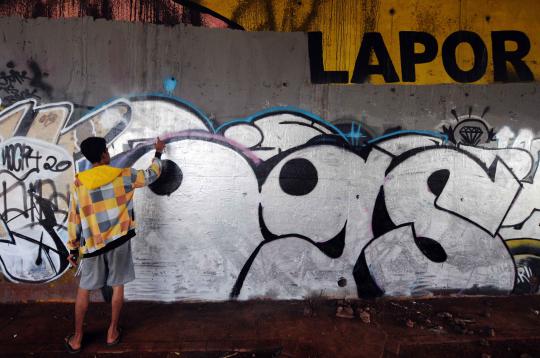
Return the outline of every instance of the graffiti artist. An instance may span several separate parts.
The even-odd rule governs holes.
[[[124,285],[135,278],[130,241],[135,235],[135,225],[133,203],[134,189],[146,186],[155,181],[161,174],[161,155],[166,145],[158,137],[155,144],[155,156],[149,168],[145,170],[137,170],[133,168],[118,168],[110,166],[110,155],[106,146],[106,139],[98,137],[90,137],[81,142],[81,150],[85,158],[92,163],[92,168],[80,173],[76,176],[70,192],[70,206],[68,224],[69,241],[67,246],[70,251],[68,259],[73,266],[77,266],[77,260],[80,253],[82,258],[78,271],[81,276],[75,304],[75,332],[64,339],[66,348],[71,353],[81,351],[84,319],[89,303],[89,292],[107,285],[113,287],[111,323],[108,329],[106,342],[108,346],[117,345],[120,341],[122,333],[118,325],[119,318],[124,298]]]

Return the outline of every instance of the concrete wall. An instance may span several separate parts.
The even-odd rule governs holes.
[[[67,190],[75,169],[83,165],[77,144],[91,134],[106,136],[117,165],[146,166],[152,154],[147,140],[159,135],[167,139],[167,168],[161,182],[136,194],[138,235],[133,241],[137,280],[126,288],[128,299],[159,300],[215,300],[260,298],[301,299],[309,296],[344,297],[454,293],[514,293],[538,291],[539,234],[537,161],[539,147],[537,83],[473,85],[456,84],[419,86],[312,84],[307,34],[240,31],[136,24],[84,19],[65,20],[0,18],[0,96],[3,108],[0,118],[2,140],[0,262],[4,278],[0,285],[0,301],[41,300],[71,300],[76,282],[65,261]]]

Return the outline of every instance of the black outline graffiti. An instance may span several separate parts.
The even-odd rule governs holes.
[[[43,157],[38,150],[34,149],[31,144],[24,143],[24,141],[12,143],[3,146],[1,152],[1,163],[6,169],[0,170],[0,174],[8,174],[18,181],[25,181],[31,174],[38,173],[42,170],[47,170],[53,172],[63,172],[70,168],[72,164],[71,161],[65,160],[60,160],[53,155],[49,155],[42,161]],[[16,173],[21,171],[25,174],[19,177]]]
[[[58,203],[58,199],[64,200],[67,206],[68,200],[63,194],[56,192],[54,181],[50,180],[43,181],[39,180],[34,184],[30,184],[28,190],[23,192],[28,196],[23,198],[24,207],[23,211],[17,208],[8,209],[6,200],[7,194],[5,182],[3,184],[4,189],[1,195],[4,197],[4,212],[0,215],[1,225],[3,225],[8,235],[8,240],[0,238],[0,242],[17,245],[17,240],[24,240],[33,244],[37,245],[38,256],[35,261],[38,267],[42,262],[42,254],[44,253],[51,267],[54,271],[54,276],[41,280],[29,280],[23,279],[13,276],[0,255],[0,260],[4,268],[4,271],[9,278],[14,281],[24,283],[42,283],[50,281],[61,275],[67,270],[69,263],[67,260],[68,253],[67,249],[55,229],[56,228],[66,229],[65,224],[67,220],[67,211],[59,209]],[[11,230],[8,223],[20,216],[23,216],[30,219],[29,227],[39,226],[43,229],[39,241],[16,231]],[[44,183],[51,185],[54,190],[50,198],[43,198],[42,191]],[[55,246],[54,247],[43,244],[43,231],[47,232],[53,241]],[[57,254],[59,258],[59,263],[58,267],[52,262],[51,253]],[[59,224],[56,218],[56,214],[64,215],[63,221]],[[8,219],[8,212],[14,211],[18,214]],[[20,182],[16,186],[22,185],[25,187],[24,183]],[[28,198],[31,204],[27,207]]]
[[[495,176],[497,171],[497,167],[500,162],[505,167],[519,185],[519,189],[513,199],[504,216],[498,226],[497,231],[493,234],[485,228],[456,212],[440,207],[437,203],[438,195],[434,202],[434,206],[438,209],[452,214],[465,220],[478,227],[487,233],[493,236],[497,235],[505,219],[520,193],[523,187],[521,181],[517,178],[512,170],[498,155],[488,168],[485,163],[475,156],[468,152],[456,147],[444,146],[433,146],[431,147],[423,147],[410,150],[394,158],[386,170],[386,176],[396,167],[404,161],[417,154],[428,150],[441,149],[452,150],[465,155],[478,164],[486,173],[492,182],[495,182]]]
[[[353,275],[357,284],[358,296],[364,298],[371,298],[383,295],[384,291],[378,286],[369,272],[369,268],[365,258],[365,251],[375,240],[389,232],[402,227],[411,226],[415,242],[419,249],[429,259],[435,262],[446,261],[446,254],[442,255],[444,249],[441,245],[442,250],[434,255],[424,253],[420,244],[421,240],[417,237],[413,222],[410,222],[397,225],[393,222],[386,208],[384,192],[384,186],[381,186],[376,202],[373,214],[372,225],[372,230],[375,237],[365,245],[357,261],[353,270]],[[496,231],[492,233],[477,223],[455,212],[448,210],[437,205],[437,200],[443,189],[450,174],[448,169],[437,170],[428,177],[428,186],[434,195],[434,207],[439,210],[447,212],[464,220],[478,227],[493,237],[501,240],[512,257],[513,253],[508,246],[508,245],[498,234],[507,215],[514,204],[522,189],[523,185],[504,161],[497,156],[489,166],[485,163],[475,156],[461,149],[455,147],[435,145],[435,146],[422,147],[413,149],[394,157],[386,170],[386,175],[388,175],[400,164],[410,158],[420,153],[430,150],[444,149],[451,150],[464,154],[478,164],[486,173],[491,180],[494,181],[498,164],[502,163],[511,174],[516,182],[519,183],[519,187],[507,210],[498,226]],[[448,176],[444,181],[444,185],[434,182],[433,174],[439,172]],[[516,278],[517,272],[516,263],[513,261],[514,269],[514,275]],[[434,242],[440,246],[436,240],[429,238],[428,244]],[[430,186],[430,178],[433,178]]]
[[[454,108],[451,111],[452,116],[453,115],[457,122],[455,126],[448,125],[442,127],[442,133],[446,135],[449,141],[457,145],[462,144],[472,146],[476,146],[480,144],[489,143],[496,140],[496,134],[494,128],[489,128],[487,123],[483,119],[489,110],[489,106],[485,107],[485,108],[480,116],[473,116],[472,111],[473,109],[471,105],[468,110],[468,115],[459,116]],[[468,138],[461,133],[462,130],[469,127],[480,135],[477,137]],[[481,143],[482,136],[486,136],[485,140]]]
[[[262,204],[259,204],[258,214],[259,222],[264,241],[259,244],[244,264],[238,276],[230,294],[230,298],[234,299],[238,297],[241,291],[244,282],[254,261],[262,247],[266,244],[277,240],[291,238],[298,238],[308,242],[319,249],[322,253],[331,258],[335,259],[340,257],[343,253],[345,246],[345,240],[347,223],[346,221],[340,232],[332,238],[324,242],[319,243],[306,236],[298,234],[294,234],[276,235],[269,230],[264,221]]]
[[[254,170],[261,189],[272,169],[288,155],[295,151],[308,147],[331,144],[337,147],[345,147],[354,152],[348,143],[339,140],[337,136],[331,134],[318,136],[305,144],[283,151],[270,159],[255,165],[247,156],[243,155]],[[494,181],[497,168],[501,160],[498,156],[490,163],[485,163],[472,154],[459,148],[434,143],[427,146],[410,150],[398,155],[393,155],[375,145],[367,145],[367,154],[376,147],[393,158],[385,173],[387,174],[402,161],[425,150],[450,150],[461,153],[475,161],[487,174],[490,180]],[[241,291],[243,283],[249,273],[250,268],[264,245],[269,242],[284,238],[300,238],[313,244],[321,250],[326,250],[315,244],[307,237],[297,234],[275,235],[268,230],[262,218],[263,206],[259,205],[259,210],[261,231],[265,240],[257,246],[244,264],[231,291],[231,298],[237,298]],[[447,258],[443,247],[435,239],[415,237],[415,242],[420,251],[429,259],[435,262],[442,262]],[[207,133],[192,131],[188,137],[179,134],[168,139],[169,142],[185,139],[199,139],[221,144],[241,153],[238,147],[215,137],[209,138]],[[138,141],[131,141],[129,145],[133,147],[133,158],[137,158],[151,149],[151,145],[136,145]],[[445,211],[436,205],[438,191],[435,184],[430,186],[434,195],[434,206],[440,210]],[[513,172],[503,161],[502,165],[506,167],[513,177],[519,183]],[[380,235],[381,231],[391,229],[388,227],[382,230],[374,228],[374,232]],[[357,269],[353,269],[353,274],[359,275],[358,266],[354,265]],[[478,224],[466,218],[460,217],[478,227]],[[384,193],[381,187],[380,197],[382,195],[384,205]],[[446,211],[455,216],[461,217],[452,211]],[[489,234],[496,237],[498,229],[495,234]],[[346,232],[342,231],[343,239]],[[485,232],[488,229],[482,228]],[[363,158],[367,158],[366,154]]]

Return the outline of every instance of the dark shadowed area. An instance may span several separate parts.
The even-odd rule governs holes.
[[[85,334],[85,346],[82,357],[215,357],[433,357],[438,356],[489,357],[536,357],[540,355],[540,337],[537,332],[540,321],[540,297],[530,296],[500,298],[484,297],[440,298],[411,300],[337,301],[310,299],[303,301],[265,301],[210,303],[182,303],[168,304],[127,302],[121,324],[125,331],[123,343],[116,347],[106,348],[103,342],[109,315],[109,306],[98,302],[91,306]],[[72,329],[72,305],[60,303],[28,303],[24,304],[0,305],[0,357],[30,356],[37,357],[58,357],[64,354],[62,340]],[[348,319],[335,316],[340,307],[352,311]]]

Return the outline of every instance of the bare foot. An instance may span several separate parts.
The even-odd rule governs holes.
[[[120,335],[120,330],[119,332],[118,328],[113,329],[109,328],[107,334],[107,344],[112,344],[116,342]]]
[[[66,338],[66,343],[74,350],[79,350],[81,347],[82,339],[82,335],[78,335],[74,334]]]

